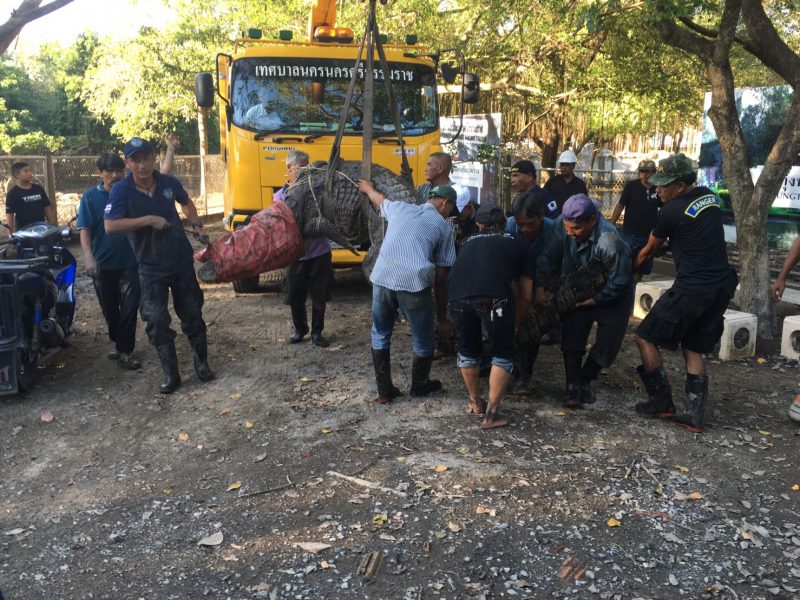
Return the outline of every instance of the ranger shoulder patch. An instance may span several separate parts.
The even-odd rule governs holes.
[[[711,207],[720,208],[720,201],[718,197],[712,194],[710,194],[698,198],[691,202],[687,207],[683,213],[692,218],[695,218],[704,210]]]

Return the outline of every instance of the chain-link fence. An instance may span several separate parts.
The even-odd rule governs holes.
[[[576,170],[575,175],[581,178],[586,184],[589,196],[602,204],[605,213],[610,213],[618,201],[626,183],[638,177],[638,171],[608,170]],[[498,195],[504,208],[509,209],[514,193],[510,186],[510,166],[504,166],[500,182],[501,188]],[[557,169],[543,169],[539,176],[539,183],[543,186],[550,177],[558,172]]]
[[[96,156],[0,156],[0,181],[6,184],[0,191],[5,192],[14,184],[10,174],[12,164],[21,161],[29,163],[33,169],[36,181],[43,185],[51,197],[55,198],[60,222],[69,221],[74,215],[82,193],[97,184]],[[223,213],[224,164],[220,155],[208,155],[202,165],[200,155],[176,156],[174,172],[195,202],[200,215],[214,215]],[[618,200],[625,183],[637,177],[636,171],[576,170],[576,174],[585,181],[591,197],[601,202],[605,211],[610,212]],[[513,194],[510,188],[509,167],[504,167],[500,178],[498,196],[503,206],[509,205]],[[540,178],[541,185],[554,173],[554,169],[543,169]],[[5,193],[0,195],[0,202],[4,213]]]
[[[15,184],[11,175],[11,165],[17,162],[27,162],[34,172],[34,180],[44,187],[50,197],[56,201],[59,222],[68,222],[74,215],[83,192],[98,184],[96,162],[97,156],[0,156],[0,180],[3,184],[0,190],[0,205],[5,213],[5,193]],[[195,202],[200,215],[222,214],[223,209],[222,193],[224,185],[224,165],[219,155],[206,156],[203,164],[199,155],[176,156],[173,174],[179,178],[189,194]]]

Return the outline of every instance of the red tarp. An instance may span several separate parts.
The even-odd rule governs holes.
[[[275,202],[269,207],[253,215],[249,224],[226,234],[195,254],[194,259],[201,262],[213,261],[215,278],[219,282],[227,282],[254,277],[262,273],[286,267],[304,254],[304,240],[291,210],[282,202]]]

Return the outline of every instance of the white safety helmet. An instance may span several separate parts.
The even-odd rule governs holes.
[[[578,161],[576,154],[570,148],[561,153],[558,158],[558,163],[577,163]]]

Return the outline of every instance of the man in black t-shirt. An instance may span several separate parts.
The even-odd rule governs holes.
[[[636,330],[636,338],[643,364],[637,368],[649,398],[648,402],[637,403],[636,410],[641,414],[671,417],[694,432],[702,432],[704,425],[704,413],[708,392],[708,379],[704,354],[712,352],[722,333],[725,311],[738,283],[736,273],[728,264],[719,199],[706,187],[695,187],[696,176],[690,160],[680,153],[661,161],[657,173],[648,180],[655,186],[664,206],[647,244],[639,253],[634,264],[635,268],[650,260],[669,238],[676,269],[676,278],[672,288],[662,295]],[[677,415],[659,347],[675,350],[681,345],[686,366],[685,409]]]
[[[557,203],[558,209],[556,216],[561,213],[563,206],[567,199],[575,195],[582,194],[589,195],[585,182],[581,179],[573,174],[577,163],[577,157],[573,150],[566,150],[560,154],[558,161],[559,173],[552,175],[544,185],[544,189],[554,197]]]
[[[623,233],[623,239],[630,246],[634,257],[646,245],[650,234],[658,218],[658,212],[662,204],[656,192],[656,188],[649,183],[648,178],[656,172],[654,160],[642,160],[638,166],[638,179],[628,182],[623,189],[620,199],[612,212],[611,222],[616,224],[624,208]],[[636,273],[637,281],[641,281],[642,276],[651,273],[653,264],[651,260],[644,264]]]
[[[517,280],[525,303],[530,302],[532,294],[532,278],[535,268],[528,243],[520,237],[504,233],[505,219],[502,209],[486,205],[479,208],[476,218],[480,231],[465,241],[448,277],[448,306],[450,319],[458,336],[458,351],[457,362],[469,394],[469,412],[478,415],[485,414],[480,427],[487,429],[505,426],[510,422],[499,414],[499,405],[512,374],[515,355],[514,333],[522,313],[517,314],[511,281]],[[486,330],[492,343],[492,366],[489,378],[489,407],[479,394],[479,377],[482,347],[482,325]]]
[[[33,172],[29,164],[24,162],[17,162],[12,165],[11,171],[16,183],[6,195],[6,222],[9,229],[12,233],[31,223],[45,221],[55,224],[57,220],[49,199],[43,187],[33,182]]]

